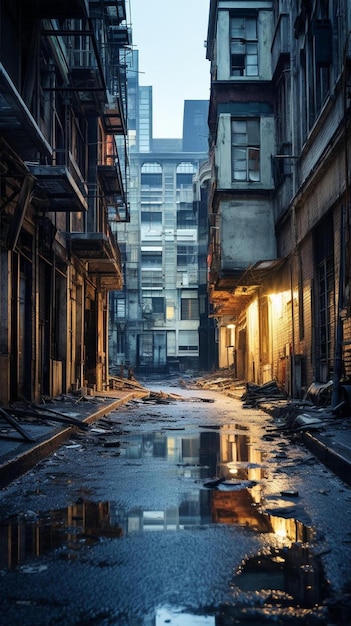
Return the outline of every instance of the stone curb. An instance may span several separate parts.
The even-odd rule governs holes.
[[[313,454],[330,470],[347,484],[351,487],[351,449],[339,443],[332,444],[328,441],[324,440],[323,435],[317,436],[307,431],[301,433],[301,440],[308,450]],[[275,414],[274,409],[268,407],[260,404],[259,408],[274,418]],[[225,395],[241,400],[238,394],[230,392]],[[285,409],[278,409],[283,412]]]
[[[320,438],[315,437],[314,435],[308,432],[304,432],[302,435],[302,441],[311,452],[329,469],[345,482],[351,486],[351,459],[347,458],[347,452],[349,452],[347,447],[344,454],[340,449],[340,445],[334,448]]]
[[[49,437],[45,436],[31,447],[20,454],[13,457],[9,456],[7,460],[0,465],[0,489],[5,487],[31,469],[42,460],[58,448],[64,441],[68,439],[72,432],[76,432],[78,428],[74,426],[68,426],[61,429]],[[105,405],[98,410],[82,419],[82,423],[91,424],[120,406],[137,397],[141,398],[149,395],[149,391],[134,391],[126,395],[122,398],[119,398],[107,405]]]

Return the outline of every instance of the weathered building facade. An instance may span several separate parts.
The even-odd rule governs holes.
[[[198,286],[199,308],[199,369],[205,371],[213,370],[218,368],[217,332],[215,319],[212,314],[212,306],[209,301],[207,285],[207,262],[209,237],[208,226],[208,202],[211,184],[211,166],[209,160],[205,160],[200,166],[194,178],[193,184],[194,190],[194,206],[198,219]]]
[[[351,339],[350,316],[350,120],[351,6],[347,0],[266,0],[233,1],[211,0],[210,7],[207,53],[211,66],[210,128],[213,189],[209,204],[211,228],[209,260],[209,292],[215,311],[220,337],[219,359],[222,366],[226,364],[228,348],[240,377],[260,383],[275,379],[294,397],[313,381],[343,380],[350,376],[349,344]]]
[[[102,390],[108,383],[107,352],[108,292],[122,287],[120,252],[110,224],[127,219],[125,156],[115,138],[126,137],[124,47],[128,42],[125,1],[53,0],[0,0],[0,174],[1,188],[0,211],[0,402],[23,397],[30,400],[69,391],[74,387],[92,386]]]

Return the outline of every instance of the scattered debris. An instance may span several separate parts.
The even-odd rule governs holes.
[[[194,377],[188,381],[184,378],[179,380],[179,386],[186,388],[198,388],[210,390],[215,390],[227,393],[227,395],[232,395],[239,398],[245,389],[245,382],[235,378],[233,370],[229,369],[225,369],[204,375],[198,378]],[[210,400],[202,400],[206,402]]]
[[[113,440],[103,442],[103,447],[108,448],[113,448],[120,447],[121,444],[119,440],[117,440],[113,439]]]
[[[313,382],[308,388],[305,396],[305,400],[312,402],[316,406],[322,407],[331,406],[333,385],[333,381],[329,380],[327,383]]]
[[[169,404],[179,399],[179,398],[172,394],[168,394],[164,392],[160,391],[161,392],[150,391],[150,394],[146,397],[141,399],[143,403],[150,404],[148,403],[159,404]]]
[[[293,422],[293,429],[298,431],[305,430],[319,430],[325,425],[325,421],[316,416],[313,416],[306,413],[302,413],[296,416],[295,420]]]
[[[46,407],[44,408],[38,405],[30,405],[25,408],[10,407],[7,411],[17,418],[46,421],[54,421],[73,426],[75,426],[83,430],[87,430],[88,426],[80,420],[74,417],[49,409]]]
[[[257,485],[257,482],[252,480],[240,480],[230,479],[219,482],[218,489],[224,491],[240,491],[244,489],[251,488]]]
[[[245,480],[227,479],[224,477],[216,478],[210,481],[205,482],[203,486],[209,489],[218,489],[224,491],[238,491],[256,486],[258,482],[251,480]]]
[[[257,384],[248,382],[246,384],[246,392],[243,394],[241,399],[244,401],[245,406],[255,407],[259,407],[262,401],[266,402],[268,400],[277,400],[281,399],[285,400],[287,399],[287,395],[285,391],[278,387],[277,383],[273,380],[262,385]]]
[[[115,376],[109,376],[109,383],[110,389],[116,390],[129,389],[138,389],[142,390],[143,386],[137,380],[133,379]]]
[[[174,393],[166,393],[161,391],[157,392],[155,391],[150,391],[149,396],[139,399],[139,403],[154,404],[169,404],[173,402],[183,401],[186,402],[198,402],[213,403],[215,400],[211,398],[185,397],[179,395]]]
[[[292,490],[284,490],[282,491],[281,492],[281,496],[286,497],[292,497],[297,498],[299,495],[298,491]]]
[[[0,417],[1,417],[14,428],[18,431],[25,440],[29,442],[33,442],[34,440],[21,426],[15,418],[7,411],[6,411],[2,408],[0,408]]]
[[[223,477],[221,478],[215,479],[211,481],[204,483],[204,487],[212,489],[213,488],[217,488],[220,484],[220,483],[224,481],[226,479]]]

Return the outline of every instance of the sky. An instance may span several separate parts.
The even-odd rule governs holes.
[[[132,28],[133,46],[139,50],[139,84],[153,87],[153,138],[182,138],[182,129],[184,100],[208,100],[210,91],[210,64],[206,57],[206,49],[204,43],[207,38],[207,31],[209,11],[209,0],[129,0],[130,19]]]

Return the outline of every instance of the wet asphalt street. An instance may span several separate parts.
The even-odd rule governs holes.
[[[351,531],[350,526],[351,490],[299,444],[286,438],[268,414],[256,409],[244,409],[240,401],[212,391],[193,390],[147,382],[150,389],[179,395],[178,399],[160,398],[161,402],[134,400],[91,425],[87,432],[77,433],[53,454],[20,479],[0,492],[0,624],[6,626],[78,625],[153,626],[232,626],[236,624],[351,624]]]

